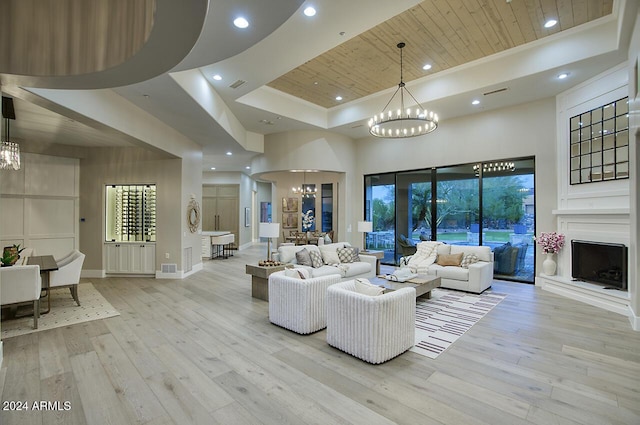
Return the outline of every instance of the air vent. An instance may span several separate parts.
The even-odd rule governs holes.
[[[238,80],[229,86],[230,87],[234,89],[235,89],[239,88],[242,85],[246,83],[246,81],[242,80]]]
[[[172,273],[172,274],[177,272],[177,264],[173,263],[163,263],[165,264],[161,264],[161,272],[164,273]]]
[[[502,88],[488,92],[482,94],[485,96],[491,95],[506,91],[508,90],[508,87],[503,87],[505,88]]]

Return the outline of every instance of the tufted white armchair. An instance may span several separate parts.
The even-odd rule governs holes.
[[[21,266],[4,267],[0,268],[0,305],[5,305],[23,303],[33,301],[34,321],[34,329],[37,329],[38,325],[39,312],[40,306],[39,301],[41,293],[42,285],[40,273],[40,269],[38,265],[27,265]]]
[[[334,274],[315,278],[301,279],[286,276],[284,270],[269,275],[269,319],[272,323],[300,334],[308,334],[326,328],[326,292],[328,287],[339,282],[341,278],[339,274]]]
[[[86,255],[74,249],[71,253],[57,261],[58,266],[58,270],[49,273],[49,288],[65,287],[69,287],[71,294],[79,307],[80,304],[78,293],[78,286],[83,263]]]
[[[355,291],[355,283],[352,279],[329,287],[327,291],[327,344],[372,364],[382,363],[403,353],[413,346],[415,341],[415,326],[416,292],[414,288],[409,287],[375,296],[365,295]]]

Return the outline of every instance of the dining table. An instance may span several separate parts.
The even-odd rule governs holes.
[[[47,310],[40,313],[43,314],[49,313],[51,308],[51,300],[49,288],[49,273],[52,271],[58,270],[58,265],[53,255],[42,255],[38,256],[31,256],[27,258],[27,265],[39,265],[42,281],[42,289],[43,295],[41,295],[41,299],[47,297]]]

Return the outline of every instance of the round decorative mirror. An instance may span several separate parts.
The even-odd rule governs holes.
[[[200,222],[200,217],[201,213],[200,211],[200,207],[194,196],[192,196],[187,206],[187,222],[189,229],[191,233],[196,233],[198,230]]]

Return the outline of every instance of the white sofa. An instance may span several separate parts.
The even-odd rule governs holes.
[[[481,293],[492,285],[493,275],[493,254],[488,246],[451,245],[438,242],[418,242],[416,254],[401,259],[401,268],[408,268],[415,273],[437,276],[441,278],[441,287],[476,293]],[[438,265],[438,257],[444,255],[461,254],[465,257],[472,254],[476,256],[478,261],[467,265]]]
[[[336,243],[326,244],[319,247],[315,245],[283,245],[279,246],[277,254],[274,255],[273,259],[286,264],[291,264],[295,267],[302,267],[308,270],[311,278],[337,274],[341,275],[341,281],[349,280],[358,277],[366,278],[375,277],[376,265],[376,257],[369,255],[359,254],[359,261],[348,263],[341,263],[337,264],[333,262],[328,263],[324,261],[325,257],[323,255],[323,264],[319,267],[304,266],[299,264],[295,254],[305,248],[310,252],[317,252],[322,254],[321,250],[336,250],[339,248],[350,247],[351,245],[345,242],[338,242]]]

